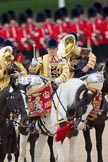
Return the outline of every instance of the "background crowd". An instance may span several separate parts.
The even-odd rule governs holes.
[[[53,12],[48,8],[49,9],[44,9],[43,11],[35,13],[32,9],[26,9],[24,12],[17,15],[14,10],[9,10],[9,11],[1,15],[0,24],[1,22],[0,31],[0,36],[4,38],[5,40],[9,40],[12,42],[12,46],[16,49],[16,52],[21,53],[28,59],[31,61],[33,57],[33,44],[36,44],[36,48],[40,57],[47,53],[46,51],[47,43],[48,39],[53,37],[54,38],[59,42],[64,36],[72,32],[78,33],[77,34],[79,39],[78,41],[78,45],[82,47],[88,47],[92,48],[92,52],[96,55],[97,59],[97,62],[101,62],[105,61],[108,57],[108,7],[106,6],[102,6],[102,4],[98,2],[96,2],[85,12],[83,5],[79,4],[75,6],[70,10],[69,10],[65,7],[60,8]]]

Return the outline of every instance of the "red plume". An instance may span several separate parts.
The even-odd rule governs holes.
[[[70,124],[69,122],[68,124],[62,127],[57,129],[57,130],[54,134],[54,138],[56,142],[63,140],[66,136],[70,130],[73,126],[73,123]]]

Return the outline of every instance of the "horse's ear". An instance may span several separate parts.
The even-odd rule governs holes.
[[[9,89],[9,93],[11,93],[15,90],[12,88],[12,85]]]

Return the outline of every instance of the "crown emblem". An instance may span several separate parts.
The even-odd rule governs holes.
[[[44,98],[46,99],[50,97],[50,93],[47,91],[46,90],[43,94]]]

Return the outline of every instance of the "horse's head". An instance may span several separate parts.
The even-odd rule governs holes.
[[[94,97],[95,97],[97,93],[96,91],[93,95],[90,91],[89,92],[85,85],[82,85],[78,90],[76,94],[75,100],[74,102],[67,111],[67,116],[68,118],[74,115],[75,113],[76,115],[76,120],[74,125],[75,129],[78,129],[79,130],[84,128],[85,122],[90,112],[93,108],[93,107],[92,103],[91,103]]]
[[[0,91],[0,109],[1,107],[0,115],[5,118],[9,117],[9,115],[11,112],[16,115],[19,116],[17,115],[21,114],[21,117],[27,116],[27,104],[26,100],[27,102],[26,95],[26,87],[23,86],[22,88],[22,86],[18,84],[19,85],[16,85],[13,83],[7,86],[7,87]]]

